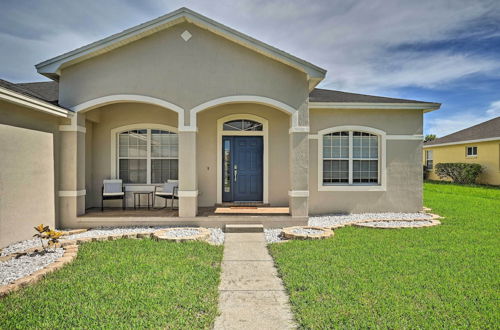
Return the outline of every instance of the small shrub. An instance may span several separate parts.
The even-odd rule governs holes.
[[[453,182],[463,184],[472,184],[476,183],[476,179],[482,171],[482,168],[480,164],[472,163],[438,163],[435,167],[435,172],[441,179],[447,178],[451,179]]]
[[[36,227],[33,228],[38,232],[32,237],[37,237],[40,239],[43,250],[46,252],[48,251],[48,247],[52,247],[55,249],[59,243],[59,239],[62,235],[62,232],[60,232],[53,230],[48,226],[43,226],[45,225],[41,224]],[[47,241],[47,245],[43,244],[45,239]]]

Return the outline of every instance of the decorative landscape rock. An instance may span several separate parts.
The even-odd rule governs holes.
[[[428,220],[392,220],[374,221],[372,220],[363,222],[355,223],[354,226],[363,227],[375,228],[382,229],[390,229],[413,228],[419,228],[430,227],[435,226],[440,224],[440,221],[433,219]]]
[[[284,228],[282,232],[282,237],[289,239],[325,239],[333,236],[334,234],[332,230],[328,228],[319,227],[315,226],[296,226],[292,227]]]
[[[160,240],[166,240],[178,242],[191,241],[197,240],[204,241],[210,239],[211,233],[209,229],[198,227],[175,227],[173,228],[169,228],[157,231],[153,233],[153,238]]]

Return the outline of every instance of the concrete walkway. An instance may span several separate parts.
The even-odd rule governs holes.
[[[277,276],[277,272],[272,259],[267,250],[264,234],[260,233],[226,233],[225,238],[221,280],[219,288],[219,309],[221,313],[215,321],[214,329],[293,329],[295,326],[289,304],[288,298],[280,278]]]

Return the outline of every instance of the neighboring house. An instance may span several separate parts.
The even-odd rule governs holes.
[[[90,227],[100,225],[156,224],[173,219],[157,216],[151,219],[135,217],[82,217],[88,208],[100,206],[102,179],[121,178],[126,184],[127,198],[132,199],[131,192],[161,184],[167,180],[179,180],[179,217],[199,224],[198,209],[222,203],[250,202],[289,207],[291,219],[306,219],[309,214],[341,212],[418,211],[422,208],[421,155],[424,112],[438,109],[441,104],[356,94],[315,88],[325,77],[325,70],[182,7],[174,12],[35,65],[38,72],[54,81],[50,82],[19,84],[4,82],[0,88],[0,122],[7,137],[16,127],[51,134],[53,150],[38,146],[42,141],[24,141],[23,131],[1,141],[2,154],[13,153],[0,165],[9,167],[17,176],[1,176],[6,188],[1,193],[13,196],[0,207],[13,213],[10,223],[17,221],[53,222],[62,227]],[[48,197],[44,204],[55,205],[55,209],[44,213],[32,207],[32,195],[38,198]],[[49,165],[53,167],[53,186],[41,185],[36,175],[48,174]],[[34,150],[31,154],[16,155],[22,150]],[[47,166],[36,173],[37,163]],[[28,175],[22,180],[17,180],[26,170]]]
[[[494,185],[500,185],[500,116],[490,120],[437,139],[424,143],[423,160],[428,169],[429,179],[436,180],[441,179],[434,173],[434,166],[439,163],[453,163],[457,162],[466,163],[476,163],[482,165],[483,169],[483,173],[478,177],[478,183]]]

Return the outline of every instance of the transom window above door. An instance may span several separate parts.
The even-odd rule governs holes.
[[[119,177],[124,183],[135,184],[154,184],[167,182],[167,180],[178,180],[178,137],[177,133],[165,130],[151,129],[144,128],[125,131],[118,134],[118,171]]]
[[[228,121],[223,124],[223,130],[226,131],[263,131],[263,124],[255,121],[244,119],[240,119],[242,120],[234,120]]]

